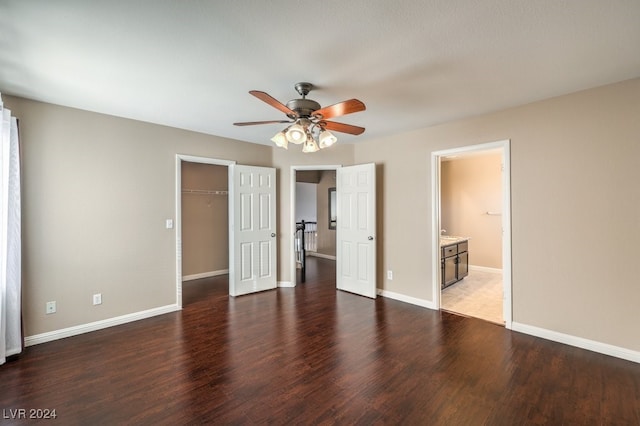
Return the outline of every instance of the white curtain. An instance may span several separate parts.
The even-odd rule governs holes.
[[[0,128],[1,147],[0,152],[0,201],[1,205],[0,230],[0,365],[5,363],[6,357],[20,353],[22,349],[21,304],[21,217],[20,194],[20,167],[18,129],[17,119],[11,116],[11,110],[5,109],[0,96],[0,110],[2,117]]]

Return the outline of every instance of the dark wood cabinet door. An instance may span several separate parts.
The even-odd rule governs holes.
[[[459,253],[458,255],[457,272],[457,279],[459,280],[467,276],[468,274],[468,252],[463,252],[465,253]]]

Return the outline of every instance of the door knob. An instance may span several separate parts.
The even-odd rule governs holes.
[[[373,236],[369,236],[368,239],[369,241],[370,239],[370,241],[374,239]]]
[[[277,235],[275,233],[271,233],[271,237],[275,237]]]

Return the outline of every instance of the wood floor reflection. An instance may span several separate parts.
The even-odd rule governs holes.
[[[183,311],[27,348],[21,358],[0,367],[0,408],[4,409],[55,408],[59,424],[393,424],[502,425],[529,424],[640,424],[640,366],[634,363],[516,333],[484,321],[431,310],[384,298],[372,300],[335,290],[335,263],[314,257],[310,262],[306,284],[235,298],[227,296],[227,276],[185,283]],[[5,424],[26,424],[28,420],[3,418]]]

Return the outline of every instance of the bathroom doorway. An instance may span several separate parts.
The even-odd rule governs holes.
[[[438,308],[463,315],[479,318],[511,328],[510,234],[508,223],[510,223],[509,170],[508,141],[461,148],[433,153],[434,203],[434,244],[434,281],[437,285],[434,289]]]

